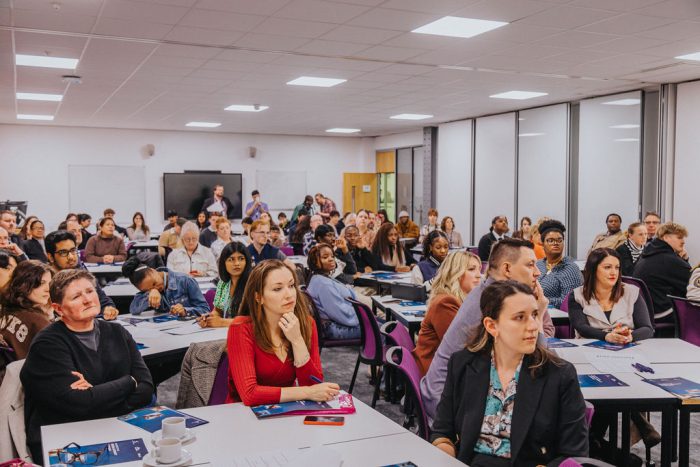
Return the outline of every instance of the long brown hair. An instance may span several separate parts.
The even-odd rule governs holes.
[[[270,353],[274,351],[271,334],[265,315],[264,307],[255,297],[263,297],[264,287],[268,276],[273,270],[286,269],[291,273],[294,279],[294,286],[296,294],[296,303],[293,311],[299,321],[301,333],[306,345],[310,350],[312,331],[312,321],[306,301],[301,296],[297,280],[296,272],[280,260],[261,261],[251,272],[244,291],[239,314],[245,316],[251,316],[256,344],[263,350]],[[287,340],[283,333],[283,339]]]
[[[383,261],[391,260],[392,255],[391,248],[396,248],[396,253],[399,260],[402,265],[406,264],[406,261],[403,248],[401,244],[398,240],[395,246],[393,246],[389,243],[388,236],[391,230],[396,228],[394,224],[390,222],[385,222],[380,227],[376,235],[371,249],[373,254],[379,257]]]
[[[38,312],[42,312],[39,307],[28,298],[32,291],[40,286],[44,274],[48,272],[53,275],[52,271],[47,265],[36,260],[26,260],[20,262],[14,270],[11,278],[2,296],[2,307],[0,307],[0,315],[8,314],[10,308],[29,310],[34,310]]]
[[[583,288],[582,292],[584,300],[588,303],[594,298],[598,300],[604,297],[596,297],[595,293],[597,282],[597,269],[600,264],[606,257],[611,256],[620,260],[619,254],[615,250],[608,248],[597,248],[590,253],[586,261],[583,273]],[[622,275],[620,273],[614,286],[613,286],[610,299],[616,304],[624,294],[624,285],[621,280]]]
[[[483,322],[486,317],[498,320],[506,298],[521,293],[527,295],[534,295],[531,288],[519,282],[512,280],[494,282],[485,288],[480,299],[480,307],[482,311],[482,320],[473,330],[466,347],[471,352],[484,354],[492,352],[494,345],[494,338],[487,332]],[[538,340],[532,356],[532,362],[529,367],[533,378],[550,362],[558,366],[562,361]]]

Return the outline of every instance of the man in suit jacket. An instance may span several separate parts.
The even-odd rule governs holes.
[[[492,245],[496,242],[506,237],[506,234],[509,230],[507,217],[503,215],[501,216],[497,216],[493,218],[489,233],[485,234],[480,240],[478,246],[478,254],[482,261],[488,261]]]
[[[221,211],[226,214],[227,218],[231,219],[234,215],[233,204],[230,199],[224,196],[224,189],[223,185],[218,184],[214,186],[213,197],[206,199],[203,204],[201,210],[205,211],[210,212],[207,208],[218,202],[222,207]]]

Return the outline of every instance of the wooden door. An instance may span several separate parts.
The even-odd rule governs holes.
[[[356,212],[360,209],[367,209],[377,212],[378,190],[377,174],[373,173],[343,173],[343,211],[341,215],[348,211]]]

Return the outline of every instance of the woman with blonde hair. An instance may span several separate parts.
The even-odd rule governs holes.
[[[308,310],[306,301],[301,299],[295,271],[281,260],[271,259],[259,263],[251,272],[244,293],[238,315],[229,327],[227,342],[229,365],[229,391],[227,402],[242,402],[248,406],[300,400],[328,401],[338,395],[339,385],[332,383],[314,383],[323,379],[318,342],[318,336],[315,323]]]
[[[481,282],[481,261],[479,257],[472,253],[464,251],[458,251],[448,255],[441,265],[433,281],[431,294],[426,315],[422,323],[413,355],[421,371],[422,375],[426,374],[438,347],[467,294]]]
[[[550,220],[550,217],[540,217],[537,221],[531,228],[530,233],[531,237],[530,241],[533,243],[535,255],[538,260],[544,259],[546,255],[545,253],[541,236],[539,229],[540,225],[545,221]]]
[[[647,229],[645,224],[641,222],[631,223],[625,233],[626,239],[624,243],[616,248],[616,252],[620,255],[620,271],[622,276],[632,276],[636,262],[640,257],[643,250],[647,242]]]

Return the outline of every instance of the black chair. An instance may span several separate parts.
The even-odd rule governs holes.
[[[672,333],[674,337],[678,337],[678,328],[677,317],[675,310],[671,314],[671,321],[666,320],[668,319],[660,320],[657,318],[650,292],[647,286],[643,280],[638,278],[627,276],[622,276],[622,282],[637,286],[639,288],[649,312],[651,324],[655,331],[655,336],[658,331]],[[662,318],[667,318],[666,316]]]

